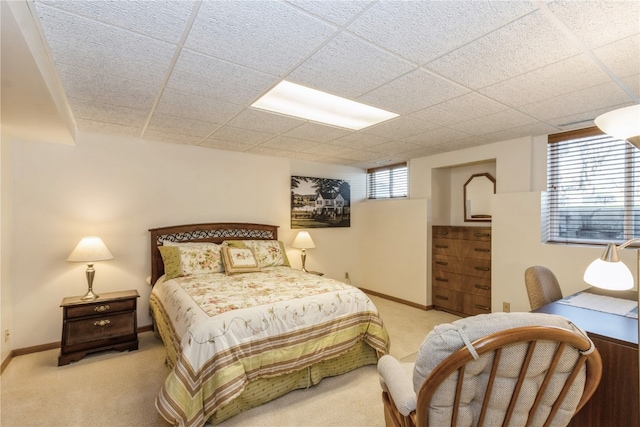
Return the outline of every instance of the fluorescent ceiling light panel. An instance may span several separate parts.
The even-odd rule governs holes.
[[[320,91],[286,81],[282,81],[250,106],[255,108],[305,119],[320,123],[333,125],[354,130],[359,130],[398,116],[398,114],[393,113]]]

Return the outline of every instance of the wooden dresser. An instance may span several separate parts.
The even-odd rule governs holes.
[[[491,227],[439,226],[432,226],[432,291],[434,308],[444,310],[462,316],[491,313]]]
[[[79,360],[89,353],[110,349],[122,350],[134,350],[138,349],[137,324],[137,299],[140,294],[135,290],[117,292],[101,293],[100,297],[92,300],[83,300],[79,297],[70,297],[64,298],[61,304],[63,311],[63,320],[61,350],[58,362],[59,366]]]

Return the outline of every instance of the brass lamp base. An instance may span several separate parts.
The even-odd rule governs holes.
[[[95,274],[95,271],[93,267],[93,264],[88,264],[87,271],[86,269],[86,274],[88,285],[88,289],[87,293],[83,296],[82,295],[81,300],[91,300],[96,299],[100,296],[96,294],[95,294],[92,289],[92,285]]]

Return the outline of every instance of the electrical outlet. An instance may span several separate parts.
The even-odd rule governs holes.
[[[347,272],[345,272],[345,279],[349,279],[349,273]]]
[[[9,329],[5,329],[4,337],[4,341],[7,342],[9,341],[10,335],[10,331]]]
[[[508,312],[506,313],[510,312],[510,303],[508,302],[503,302],[503,312]]]

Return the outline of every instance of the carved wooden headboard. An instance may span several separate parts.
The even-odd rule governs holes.
[[[158,246],[163,246],[163,241],[186,242],[206,242],[221,243],[225,240],[277,240],[277,234],[278,226],[260,224],[244,223],[208,223],[204,224],[194,224],[173,226],[150,229],[151,257],[151,284],[154,285],[158,278],[164,274],[164,264]]]

